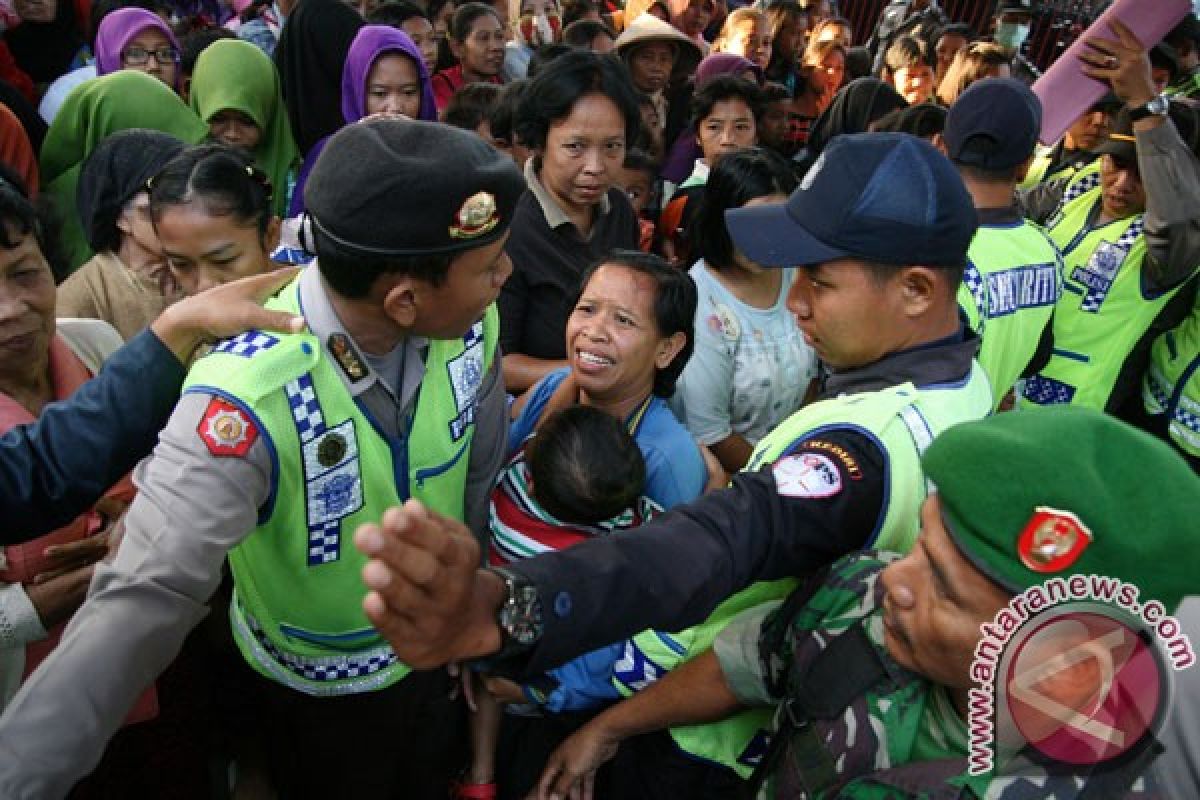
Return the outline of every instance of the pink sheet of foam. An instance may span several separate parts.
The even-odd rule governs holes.
[[[1047,146],[1057,142],[1073,122],[1109,90],[1108,85],[1083,74],[1078,54],[1084,51],[1084,42],[1090,38],[1119,39],[1110,27],[1110,20],[1115,17],[1121,20],[1147,48],[1154,46],[1192,10],[1190,0],[1116,0],[1051,66],[1031,87],[1043,105],[1040,141]]]

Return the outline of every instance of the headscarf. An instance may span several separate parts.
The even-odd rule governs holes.
[[[358,14],[340,0],[302,0],[290,15],[282,30],[274,55],[280,78],[280,84],[287,106],[287,116],[301,153],[307,154],[317,142],[339,129],[344,123],[341,107],[341,86],[338,81],[352,41],[364,22]]]
[[[18,65],[37,83],[46,84],[68,71],[76,54],[86,42],[80,22],[76,19],[75,0],[57,0],[56,18],[50,22],[23,21],[20,25],[5,32],[4,37]]]
[[[95,54],[97,74],[102,76],[123,69],[122,52],[128,44],[130,40],[148,28],[152,28],[162,33],[176,50],[180,51],[179,43],[168,25],[157,15],[142,8],[129,7],[116,10],[104,17],[97,31],[95,46]],[[179,69],[176,64],[176,87],[178,88]]]
[[[665,179],[679,185],[691,174],[696,160],[703,155],[696,138],[694,125],[688,124],[670,147],[660,172]],[[741,56],[727,53],[717,53],[705,57],[696,69],[695,78],[695,88],[700,88],[717,76],[726,74],[739,75],[748,70],[754,72],[761,87],[764,79],[762,69],[755,63]]]
[[[205,123],[222,110],[236,110],[249,116],[260,127],[261,137],[253,152],[254,161],[267,175],[273,187],[273,206],[275,213],[281,215],[286,211],[289,193],[290,172],[299,158],[281,96],[279,77],[270,59],[255,45],[241,40],[223,39],[212,44],[201,53],[193,71],[190,92],[190,102],[193,110]]]
[[[388,53],[397,53],[407,56],[415,63],[422,92],[419,119],[427,121],[437,121],[437,111],[428,74],[419,49],[406,33],[390,26],[378,25],[367,25],[359,30],[350,47],[342,73],[341,110],[346,123],[354,123],[366,116],[365,97],[366,83],[372,67],[381,56]]]
[[[37,197],[39,182],[37,161],[30,140],[16,115],[6,105],[0,104],[0,161],[11,168],[21,177],[30,197]]]
[[[92,256],[76,210],[76,191],[81,165],[106,137],[118,131],[134,128],[147,128],[172,134],[190,145],[202,141],[209,130],[168,86],[150,75],[134,70],[121,70],[80,85],[70,94],[49,129],[42,149],[40,166],[44,192],[53,198],[63,221],[62,238],[70,270],[75,268]]]
[[[836,94],[830,106],[817,119],[810,132],[804,157],[800,165],[804,172],[811,166],[831,139],[837,135],[863,133],[867,131],[870,124],[891,111],[908,105],[901,95],[888,83],[873,77],[864,77],[852,81]]]
[[[79,220],[91,247],[97,249],[98,232],[111,226],[116,218],[133,197],[144,188],[149,179],[159,173],[166,164],[185,149],[185,143],[173,135],[151,130],[134,129],[117,132],[103,140],[82,165],[78,183],[76,202]]]

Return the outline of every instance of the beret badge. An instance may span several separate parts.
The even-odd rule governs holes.
[[[486,234],[493,230],[499,222],[499,217],[495,196],[487,192],[479,192],[467,198],[455,216],[454,223],[449,228],[450,237],[457,239],[472,239]]]
[[[1054,573],[1062,571],[1073,564],[1092,541],[1092,532],[1076,515],[1070,512],[1043,506],[1038,506],[1019,536],[1017,544],[1018,553],[1022,562],[1028,569],[1041,573]]]

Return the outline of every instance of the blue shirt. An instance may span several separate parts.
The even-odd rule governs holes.
[[[646,470],[646,485],[643,493],[665,509],[700,496],[707,481],[707,472],[696,442],[672,413],[663,398],[653,397],[633,435],[642,452]],[[562,368],[547,375],[531,389],[529,398],[519,417],[512,422],[509,432],[509,454],[513,454],[533,431],[550,397],[568,374],[568,368]]]

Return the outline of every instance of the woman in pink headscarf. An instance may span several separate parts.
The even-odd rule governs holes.
[[[124,69],[132,69],[150,74],[172,88],[178,90],[180,47],[170,28],[158,15],[141,8],[123,8],[111,13],[104,18],[97,31],[95,50],[97,75],[101,76]]]

